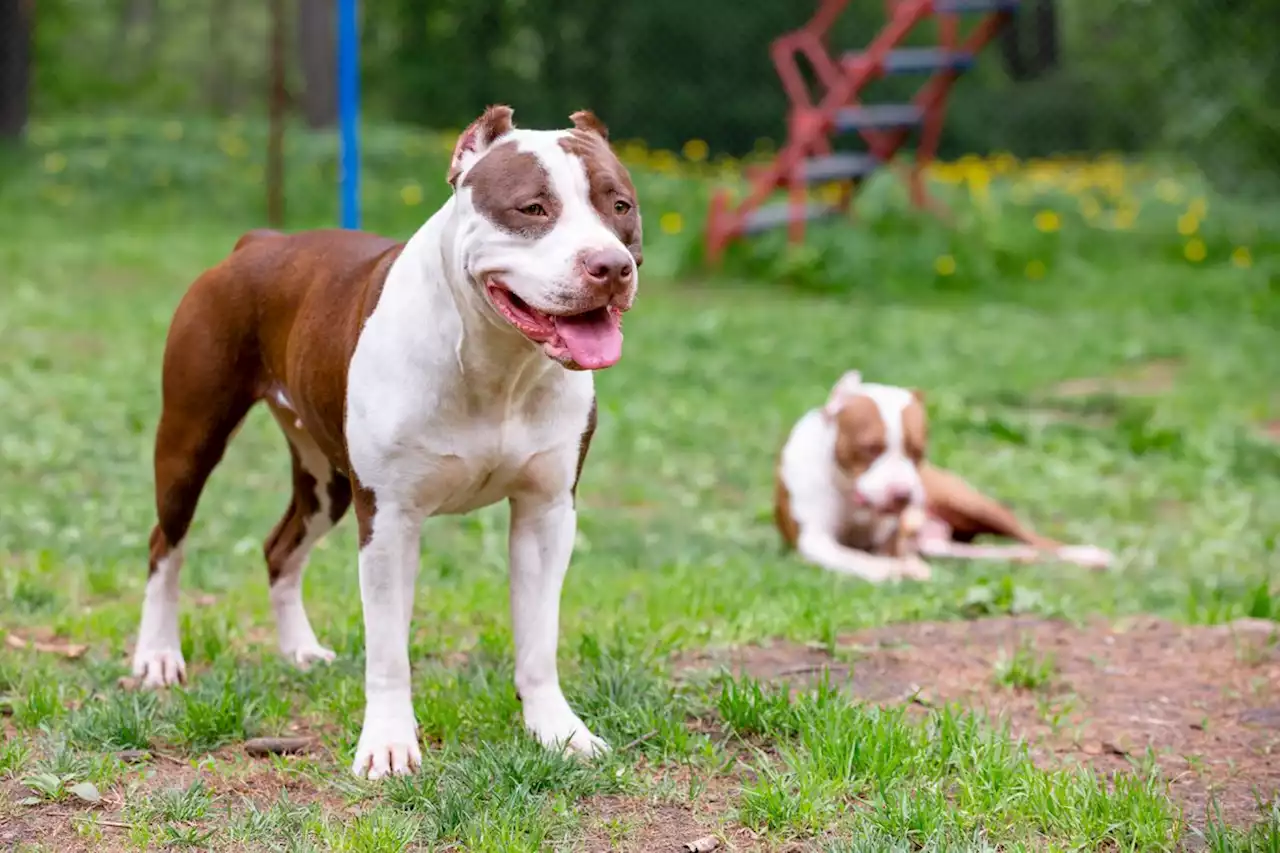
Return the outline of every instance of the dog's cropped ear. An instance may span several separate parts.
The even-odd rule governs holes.
[[[448,175],[448,183],[456,189],[459,177],[478,157],[484,154],[496,139],[513,130],[513,109],[504,105],[496,105],[487,107],[485,112],[462,133],[456,143]]]
[[[588,110],[581,110],[571,114],[570,118],[575,128],[581,131],[594,133],[608,141],[608,128],[594,113]]]
[[[862,378],[859,370],[850,370],[843,374],[831,390],[826,403],[822,411],[825,417],[832,418],[837,414],[849,397],[857,392],[862,384]]]
[[[927,406],[927,401],[925,393],[922,389],[913,387],[909,389],[910,392],[914,400],[922,406]]]

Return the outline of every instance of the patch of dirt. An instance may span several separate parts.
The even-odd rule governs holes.
[[[1265,620],[1241,620],[1226,626],[1188,627],[1145,616],[1112,625],[1098,622],[1082,627],[1061,621],[1014,617],[965,622],[900,624],[841,637],[835,659],[820,648],[790,644],[742,647],[717,653],[703,652],[677,661],[677,667],[704,669],[721,664],[736,673],[810,687],[828,669],[833,683],[859,699],[882,705],[914,701],[917,706],[954,703],[1003,717],[1015,737],[1025,738],[1042,767],[1078,762],[1106,773],[1131,769],[1151,748],[1189,822],[1202,825],[1211,794],[1216,798],[1226,822],[1244,826],[1258,819],[1256,794],[1269,802],[1280,792],[1280,655],[1274,641],[1280,625]],[[1033,690],[1010,689],[995,683],[996,664],[1026,643],[1040,659],[1052,655],[1057,669],[1049,685]]]
[[[573,849],[589,853],[684,853],[686,844],[714,835],[720,842],[716,849],[725,853],[747,853],[769,849],[751,830],[725,822],[724,817],[734,806],[740,781],[736,776],[698,779],[705,787],[694,800],[682,795],[689,790],[689,772],[683,768],[674,775],[675,788],[682,796],[663,799],[612,795],[589,798],[578,805],[582,814],[591,816],[585,823],[586,834]]]
[[[1061,397],[1084,397],[1107,393],[1125,396],[1153,396],[1166,393],[1173,389],[1182,366],[1182,360],[1171,358],[1146,361],[1109,377],[1091,377],[1068,380],[1053,387],[1052,394]]]

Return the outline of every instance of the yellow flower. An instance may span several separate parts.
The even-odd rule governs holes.
[[[1025,273],[1029,279],[1036,280],[1042,279],[1047,274],[1047,268],[1043,261],[1037,259],[1033,259],[1026,264]]]
[[[64,170],[68,161],[66,155],[60,152],[54,151],[45,155],[43,162],[44,170],[50,174],[58,174]]]
[[[1204,260],[1207,255],[1207,251],[1204,241],[1198,238],[1193,238],[1187,242],[1184,248],[1184,256],[1191,262],[1198,263]]]
[[[1177,229],[1180,235],[1185,236],[1190,236],[1196,234],[1199,229],[1199,218],[1190,211],[1178,217],[1177,225]]]
[[[650,156],[649,161],[649,166],[657,172],[672,173],[677,172],[679,164],[676,155],[672,152],[664,150],[654,151]]]
[[[1115,211],[1113,215],[1112,222],[1113,227],[1119,230],[1128,230],[1135,224],[1137,216],[1137,208],[1130,206],[1122,206]]]
[[[956,270],[956,262],[953,256],[949,255],[939,256],[935,261],[934,267],[937,274],[941,276],[951,276]]]
[[[183,135],[183,126],[181,122],[176,120],[171,120],[164,123],[162,129],[162,133],[165,138],[170,141],[177,141],[181,139]]]
[[[1042,210],[1036,214],[1033,221],[1036,229],[1044,233],[1049,233],[1058,231],[1061,225],[1060,217],[1056,212],[1049,210]]]
[[[670,235],[675,235],[680,233],[683,229],[683,218],[681,214],[673,211],[662,214],[659,220],[659,226],[663,233]]]
[[[248,146],[246,142],[238,136],[230,134],[223,134],[219,140],[219,146],[224,153],[229,157],[234,158],[239,158],[248,154]]]
[[[1171,204],[1178,202],[1182,198],[1183,192],[1182,187],[1176,182],[1169,178],[1162,178],[1157,183],[1155,187],[1155,192],[1158,198],[1162,201]]]
[[[691,139],[684,144],[682,152],[686,159],[695,162],[702,162],[707,158],[709,151],[709,147],[705,141],[698,139]]]
[[[817,192],[818,198],[825,203],[833,205],[838,203],[841,199],[843,190],[841,184],[831,183],[823,186]]]
[[[423,199],[423,191],[421,186],[416,182],[411,181],[403,186],[400,191],[400,196],[402,201],[406,206],[413,207],[422,203]]]
[[[1251,268],[1252,260],[1250,251],[1247,247],[1239,246],[1232,252],[1231,259],[1234,266],[1241,269]]]
[[[1197,197],[1190,202],[1188,206],[1188,214],[1192,215],[1198,219],[1204,219],[1207,215],[1207,200],[1203,197]]]
[[[1101,207],[1098,201],[1092,196],[1085,196],[1080,199],[1079,206],[1079,210],[1086,221],[1093,221],[1101,214]]]

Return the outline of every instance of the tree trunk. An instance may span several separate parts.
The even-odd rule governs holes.
[[[29,105],[31,70],[31,29],[34,0],[0,0],[0,139],[19,139],[24,132],[29,114]]]
[[[335,126],[337,118],[336,76],[336,49],[334,16],[335,4],[330,0],[297,0],[297,41],[301,62],[303,81],[301,104],[305,119],[311,128],[325,128]]]

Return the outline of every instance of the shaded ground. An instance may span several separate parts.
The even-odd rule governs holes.
[[[1008,721],[1014,735],[1026,739],[1040,763],[1079,762],[1105,772],[1127,769],[1150,749],[1192,824],[1201,824],[1210,795],[1216,798],[1227,822],[1248,823],[1256,819],[1258,797],[1270,802],[1280,789],[1280,690],[1280,655],[1276,649],[1276,622],[1243,619],[1226,626],[1186,627],[1146,616],[1110,626],[1096,622],[1083,627],[1060,621],[1013,617],[965,622],[900,624],[841,637],[834,657],[821,648],[790,645],[757,646],[697,654],[679,662],[684,667],[704,668],[720,665],[761,679],[811,683],[829,669],[833,681],[858,697],[878,704],[911,701],[923,706],[950,703],[983,709]],[[1053,663],[1053,674],[1045,684],[1022,690],[1000,684],[996,675],[1001,663],[1015,657],[1021,647],[1024,660]]]

